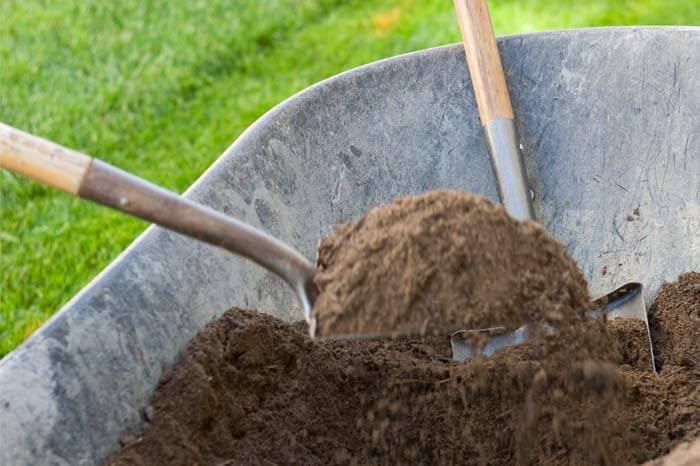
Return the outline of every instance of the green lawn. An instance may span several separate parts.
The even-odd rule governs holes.
[[[134,1],[64,0],[55,3],[36,0],[0,0],[0,120],[108,161],[181,193],[247,126],[275,104],[308,85],[346,69],[387,56],[460,40],[450,0],[206,0]],[[2,171],[0,175],[0,357],[16,346],[93,277],[147,226],[143,223],[38,186]],[[633,0],[625,1],[503,0],[490,2],[496,33],[501,34],[560,28],[632,24],[699,24],[700,6],[696,0]]]

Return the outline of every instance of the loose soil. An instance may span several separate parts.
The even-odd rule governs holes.
[[[442,334],[464,328],[481,328],[510,324],[514,330],[526,321],[557,323],[579,317],[578,312],[590,307],[585,279],[559,243],[548,235],[534,222],[515,222],[506,212],[486,199],[457,191],[434,191],[418,196],[406,197],[372,210],[360,220],[338,226],[334,235],[320,243],[317,261],[319,272],[316,280],[320,293],[314,307],[318,336],[363,334],[380,335],[412,332]]]
[[[288,324],[258,312],[232,309],[197,333],[180,360],[163,375],[150,406],[144,411],[145,427],[139,435],[124,439],[122,449],[108,458],[107,465],[370,464],[639,464],[665,454],[677,445],[682,454],[700,434],[700,368],[697,357],[700,326],[700,273],[683,274],[677,283],[664,285],[651,311],[651,324],[661,372],[655,376],[645,355],[645,334],[637,321],[589,320],[584,313],[589,303],[583,279],[559,246],[532,224],[504,225],[517,223],[504,217],[496,223],[502,249],[510,249],[509,241],[530,245],[528,235],[539,236],[549,260],[533,257],[534,264],[518,263],[503,273],[523,272],[540,284],[538,290],[529,290],[515,278],[507,280],[519,302],[496,274],[492,276],[498,294],[474,281],[465,283],[482,292],[451,296],[463,304],[452,312],[453,323],[488,325],[487,310],[496,312],[509,327],[538,317],[557,327],[554,336],[542,331],[525,345],[500,351],[490,358],[475,357],[461,364],[450,361],[449,337],[428,335],[410,338],[310,341],[305,324]],[[406,309],[435,313],[434,303],[420,289],[450,292],[440,281],[457,284],[444,270],[497,270],[503,256],[473,254],[445,244],[428,255],[422,252],[460,224],[431,230],[428,226],[450,221],[439,208],[440,213],[417,223],[416,233],[433,235],[433,242],[422,243],[396,232],[382,236],[375,254],[390,250],[405,266],[428,277],[415,287],[418,298],[407,299],[402,292],[389,297],[405,307],[387,312],[398,323]],[[321,244],[320,261],[330,275],[338,262],[364,250],[356,236],[363,222],[339,228],[338,235],[346,240]],[[446,199],[423,198],[406,205],[449,203],[460,211],[454,218],[475,215],[473,222],[485,221],[483,213],[501,219],[501,210],[472,198],[448,194]],[[350,296],[350,291],[329,281],[320,280],[322,292],[344,293],[354,303],[378,305],[373,299]],[[466,233],[485,250],[492,223],[484,223],[486,231]],[[435,256],[445,258],[431,274],[416,264]],[[353,283],[370,286],[377,285],[369,268]],[[346,332],[349,328],[338,313],[329,312],[327,322],[334,321]],[[357,307],[352,310],[373,328],[380,324]],[[397,241],[415,251],[402,257],[393,243]],[[382,277],[398,287],[402,282],[389,273]],[[547,275],[544,264],[567,276]],[[512,307],[523,304],[527,315],[515,314]],[[470,321],[472,311],[481,317]],[[500,301],[489,305],[486,298]]]

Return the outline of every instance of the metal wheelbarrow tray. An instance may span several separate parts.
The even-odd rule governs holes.
[[[503,37],[499,45],[526,155],[527,172],[537,195],[534,210],[546,229],[566,246],[589,280],[591,295],[601,295],[623,282],[643,282],[648,305],[663,281],[675,280],[680,273],[700,268],[700,27],[638,28],[634,27],[558,31]],[[189,190],[186,195],[267,230],[313,258],[318,239],[331,233],[334,224],[362,215],[366,210],[401,195],[441,188],[460,189],[498,199],[460,44],[403,55],[354,69],[315,85],[278,105],[249,128]],[[258,309],[289,321],[302,318],[295,299],[275,277],[255,265],[198,242],[151,227],[23,345],[0,361],[0,464],[97,464],[119,445],[120,438],[138,431],[143,426],[143,412],[163,371],[171,365],[200,328],[232,306]]]

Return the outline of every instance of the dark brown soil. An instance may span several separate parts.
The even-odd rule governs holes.
[[[625,351],[613,358],[620,369],[599,359],[573,358],[568,365],[558,365],[551,356],[590,352],[584,337],[570,352],[560,338],[550,337],[502,352],[489,359],[474,358],[463,364],[449,362],[449,341],[438,338],[384,341],[309,341],[304,324],[289,325],[258,313],[233,309],[198,333],[179,363],[161,379],[144,431],[106,462],[111,465],[134,464],[493,464],[637,464],[665,454],[673,447],[700,436],[700,375],[696,366],[666,364],[658,376],[639,365],[638,351]],[[700,274],[685,274],[679,281],[686,286],[665,285],[656,306],[655,336],[672,334],[684,342],[683,310],[700,303],[692,285],[700,284]],[[583,333],[599,344],[612,336],[611,347],[628,348],[617,340],[626,325],[620,321],[607,338],[595,322]],[[675,311],[667,306],[660,313],[659,302],[665,296],[666,302],[685,303]],[[671,354],[661,345],[659,355],[667,360]],[[698,352],[697,339],[690,350]]]
[[[388,209],[387,220],[376,210],[359,223],[339,228],[338,239],[321,245],[320,259],[325,275],[319,280],[327,305],[321,324],[339,332],[375,330],[383,323],[364,312],[362,306],[396,305],[383,314],[392,322],[431,323],[441,304],[450,307],[451,323],[471,327],[546,321],[557,329],[553,336],[543,331],[523,345],[460,363],[451,362],[449,339],[443,336],[314,342],[308,338],[305,324],[287,324],[257,312],[233,309],[198,332],[179,362],[163,376],[145,416],[145,428],[138,436],[124,439],[124,447],[107,460],[107,465],[343,464],[549,464],[639,464],[669,452],[671,448],[700,436],[700,371],[698,351],[700,273],[683,275],[677,284],[664,285],[652,310],[652,329],[662,372],[655,376],[645,356],[644,330],[634,321],[589,320],[584,313],[589,304],[584,280],[560,247],[533,224],[510,221],[500,208],[458,193],[442,193],[400,201]],[[347,323],[336,301],[340,295],[364,324],[362,329]],[[478,248],[450,246],[446,238],[459,243],[459,227]],[[384,291],[355,295],[352,285]],[[406,269],[423,277],[402,289],[402,280],[412,280]],[[369,226],[387,232],[373,236],[361,231]],[[459,284],[471,287],[463,294],[449,291]],[[414,227],[394,230],[396,218]],[[489,287],[479,284],[477,272],[489,277]],[[343,263],[349,272],[347,278],[333,265]],[[361,259],[373,261],[375,268],[363,266]],[[545,258],[533,253],[536,241]],[[502,277],[498,274],[520,274],[527,278]],[[394,272],[382,275],[380,268],[389,266]],[[443,204],[457,212],[447,217]],[[456,279],[463,269],[469,279]],[[374,256],[393,258],[385,263]]]
[[[659,375],[626,370],[625,374],[631,388],[628,396],[636,409],[630,412],[631,423],[642,438],[648,452],[644,460],[666,453],[672,448],[685,440],[700,439],[700,273],[690,272],[680,276],[677,282],[663,285],[650,310],[650,323]],[[700,446],[696,446],[695,453],[698,457]]]
[[[445,333],[459,329],[511,325],[513,329],[528,321],[558,323],[578,317],[578,313],[590,306],[585,279],[559,243],[548,235],[534,222],[515,222],[501,206],[495,206],[488,200],[459,191],[434,191],[420,196],[405,197],[371,211],[356,223],[348,223],[337,227],[335,235],[320,244],[317,261],[320,272],[316,280],[320,293],[313,310],[318,319],[316,335],[385,334],[412,332]]]
[[[608,330],[616,344],[622,360],[623,368],[630,368],[638,370],[647,370],[652,366],[647,329],[645,324],[642,320],[628,319],[617,319],[608,322]]]
[[[666,365],[681,366],[691,369],[700,370],[700,272],[691,272],[681,276],[677,282],[672,284],[665,284],[661,289],[653,305],[650,309],[650,324],[654,330],[655,340],[655,346],[660,350],[657,364],[661,367]],[[673,321],[673,325],[667,324]]]

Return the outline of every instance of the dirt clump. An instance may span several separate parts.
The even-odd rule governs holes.
[[[387,205],[372,210],[360,220],[338,226],[333,236],[320,243],[317,262],[319,270],[316,282],[321,292],[313,308],[318,320],[317,335],[378,334],[393,334],[419,330],[430,333],[443,333],[464,328],[479,328],[506,325],[516,328],[526,321],[548,322],[555,325],[580,317],[580,312],[590,307],[585,279],[559,243],[548,235],[535,222],[515,222],[501,206],[496,206],[486,199],[457,191],[434,191],[421,195],[401,198]]]
[[[661,368],[665,365],[681,366],[700,371],[700,272],[690,272],[680,276],[677,282],[663,285],[654,303],[649,311],[651,325],[655,339],[654,343],[660,355],[657,359],[657,363]]]
[[[627,367],[638,370],[648,370],[652,365],[649,340],[647,328],[643,321],[636,319],[616,319],[608,322],[608,329],[616,345],[622,360],[622,367]]]

